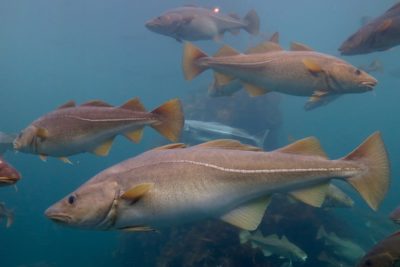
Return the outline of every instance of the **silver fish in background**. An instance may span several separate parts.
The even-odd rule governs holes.
[[[396,208],[390,215],[390,219],[397,224],[400,224],[400,207]]]
[[[225,15],[221,14],[219,8],[209,9],[201,7],[191,6],[183,7],[172,9],[155,18],[148,21],[145,25],[148,29],[154,32],[171,37],[180,42],[183,40],[193,41],[202,40],[208,40],[212,39],[217,40],[221,39],[225,32],[229,31],[233,34],[238,34],[241,28],[253,35],[259,34],[259,18],[257,14],[254,10],[249,11],[247,15],[242,19],[236,14]]]
[[[256,147],[245,145],[233,140],[217,140],[186,148],[185,144],[172,144],[154,149],[115,165],[99,173],[76,190],[47,209],[45,215],[56,223],[79,228],[105,230],[149,231],[163,227],[197,221],[209,218],[217,218],[245,230],[255,230],[261,221],[274,193],[287,193],[299,200],[319,208],[324,201],[331,179],[341,179],[349,183],[356,189],[371,208],[376,210],[387,192],[389,185],[389,164],[386,151],[379,133],[375,133],[351,153],[341,159],[333,160],[328,159],[315,138],[307,138],[271,152],[265,152]]]
[[[0,187],[6,186],[13,185],[19,181],[21,177],[20,173],[10,164],[6,162],[3,158],[0,157]]]
[[[344,239],[340,237],[333,232],[329,233],[326,232],[323,226],[321,226],[317,234],[317,239],[322,240],[325,244],[327,246],[332,248],[335,255],[345,260],[349,263],[353,264],[357,262],[365,253],[364,249],[352,241],[350,240]]]
[[[12,151],[13,149],[13,143],[14,139],[18,136],[15,134],[7,134],[3,132],[0,132],[0,155],[1,155],[8,151]]]
[[[182,64],[185,80],[191,80],[204,71],[208,69],[214,70],[215,79],[219,87],[228,84],[235,80],[239,80],[251,96],[258,96],[272,91],[299,96],[310,96],[309,100],[305,106],[306,111],[327,104],[343,94],[368,92],[372,90],[377,83],[377,80],[365,72],[338,58],[313,51],[305,45],[293,43],[290,51],[284,51],[277,43],[267,42],[249,50],[247,54],[242,54],[227,46],[222,47],[213,57],[209,57],[201,50],[190,43],[185,44]]]
[[[185,120],[184,129],[184,136],[185,140],[196,140],[197,142],[201,142],[210,141],[214,139],[237,139],[244,140],[248,143],[250,143],[262,148],[269,133],[268,129],[260,136],[254,136],[250,134],[244,130],[236,128],[231,127],[217,122],[209,122],[193,120]]]
[[[289,266],[292,266],[292,261],[299,262],[305,262],[308,256],[303,250],[291,242],[283,235],[280,239],[276,234],[267,236],[263,236],[261,232],[258,229],[255,233],[251,233],[247,231],[240,231],[239,235],[240,243],[242,244],[250,242],[253,248],[260,248],[263,253],[263,255],[267,257],[272,255],[276,255],[279,257],[283,257],[289,260],[290,264]]]
[[[48,156],[59,157],[66,162],[70,161],[66,157],[72,155],[85,152],[90,152],[97,155],[106,156],[111,148],[113,140],[117,135],[121,134],[133,142],[139,142],[142,136],[143,130],[146,125],[150,126],[156,130],[169,140],[174,141],[178,141],[184,121],[181,104],[178,99],[173,99],[165,103],[151,112],[147,112],[144,107],[137,98],[133,98],[118,108],[98,100],[88,102],[77,107],[74,102],[69,102],[55,110],[39,118],[30,124],[14,141],[14,149],[23,152],[42,155],[40,156],[44,157]]]
[[[397,3],[393,6],[382,15],[372,20],[361,28],[344,42],[339,49],[342,55],[352,55],[365,54],[380,51],[384,51],[400,44],[400,3]]]
[[[2,219],[5,219],[6,221],[6,227],[8,228],[13,224],[14,220],[14,216],[12,211],[6,208],[5,204],[2,202],[0,202],[0,223]]]

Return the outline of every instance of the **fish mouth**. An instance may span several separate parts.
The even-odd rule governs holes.
[[[14,140],[13,145],[14,150],[19,150],[22,146],[19,142],[15,141]]]
[[[19,179],[20,178],[16,176],[10,177],[8,177],[0,176],[0,186],[12,185],[16,183]]]
[[[365,81],[361,82],[360,86],[361,84],[361,86],[366,88],[370,90],[373,90],[376,85],[377,85],[377,81],[375,80],[371,80],[373,81]]]
[[[160,24],[153,20],[149,20],[151,21],[147,21],[145,24],[145,27],[151,30],[152,30],[160,26]]]
[[[52,212],[52,211],[48,209],[48,210],[45,211],[45,216],[47,217],[56,223],[61,224],[68,224],[72,221],[72,217],[68,215],[59,213]]]

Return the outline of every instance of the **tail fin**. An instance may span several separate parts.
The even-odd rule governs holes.
[[[377,210],[389,187],[390,181],[390,169],[388,155],[384,145],[383,141],[379,132],[376,132],[368,137],[361,145],[348,155],[341,160],[352,161],[359,163],[365,170],[358,175],[349,178],[348,181],[360,194],[367,203],[373,210]]]
[[[259,25],[260,23],[258,15],[255,10],[250,10],[244,18],[245,19],[243,19],[246,24],[246,25],[244,28],[247,32],[253,35],[257,35],[259,32]]]
[[[207,67],[199,66],[196,61],[199,59],[208,56],[205,53],[191,43],[185,43],[183,57],[182,64],[184,75],[186,80],[191,80],[201,73],[205,70],[207,69]]]
[[[151,112],[159,117],[160,122],[151,126],[168,139],[173,142],[177,142],[179,140],[180,134],[184,124],[184,117],[181,103],[179,99],[173,99],[168,101],[162,105]]]
[[[242,244],[246,243],[250,240],[251,236],[250,232],[245,230],[241,230],[239,234],[240,244]]]

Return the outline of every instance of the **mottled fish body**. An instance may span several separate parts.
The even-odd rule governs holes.
[[[258,137],[254,136],[250,134],[244,130],[236,128],[231,127],[217,122],[212,122],[193,120],[185,120],[184,131],[186,137],[186,134],[189,138],[204,142],[205,141],[210,141],[214,139],[238,139],[245,140],[257,146],[262,148],[268,135],[269,131],[268,129],[262,136]]]
[[[151,112],[147,112],[137,98],[131,100],[119,107],[114,107],[106,103],[99,101],[92,101],[77,107],[72,101],[32,122],[20,135],[14,142],[14,148],[19,151],[47,156],[64,157],[85,152],[90,152],[100,155],[107,155],[111,147],[114,138],[120,134],[135,142],[139,142],[141,138],[144,126],[149,125],[158,131],[163,135],[170,140],[177,141],[179,137],[183,124],[183,116],[180,101],[176,99],[167,102],[163,105]]]
[[[107,169],[95,176],[75,191],[48,209],[45,214],[54,221],[76,227],[94,229],[114,229],[140,231],[152,229],[210,218],[219,218],[231,224],[247,230],[253,230],[257,228],[269,203],[273,193],[285,192],[304,202],[317,207],[322,205],[331,179],[340,178],[352,184],[372,208],[376,209],[387,191],[389,183],[389,169],[386,153],[380,136],[376,133],[366,140],[362,145],[347,156],[338,160],[328,160],[320,148],[316,139],[312,138],[301,140],[288,146],[272,152],[264,152],[255,147],[248,146],[232,140],[217,140],[186,148],[183,144],[173,144],[151,150]]]
[[[381,51],[384,51],[400,44],[400,3],[397,3],[380,16],[372,20],[361,28],[355,33],[350,36],[341,46],[338,50],[344,55],[351,55],[364,54]]]
[[[191,41],[204,40],[208,40],[212,39],[217,40],[221,38],[224,33],[228,31],[234,34],[238,34],[241,28],[252,34],[256,35],[259,31],[259,19],[257,13],[252,9],[242,20],[236,15],[224,15],[220,13],[218,8],[210,9],[200,7],[188,6],[169,10],[161,15],[147,22],[145,26],[151,31],[171,37],[179,41],[186,40]]]
[[[278,44],[271,42],[266,42],[257,47],[250,49],[247,54],[240,54],[229,47],[225,46],[214,56],[210,57],[189,42],[185,46],[183,60],[183,69],[186,80],[190,80],[208,68],[214,69],[216,82],[220,86],[230,83],[234,80],[239,80],[247,91],[253,96],[261,95],[272,91],[299,96],[311,96],[305,109],[311,109],[328,103],[343,94],[352,93],[360,93],[372,90],[377,83],[376,79],[365,72],[338,58],[313,51],[304,45],[292,44],[292,51],[283,51]]]

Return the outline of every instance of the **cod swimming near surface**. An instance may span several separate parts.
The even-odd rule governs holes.
[[[185,79],[191,80],[204,71],[211,68],[215,71],[215,82],[220,87],[238,79],[251,96],[258,96],[272,91],[299,96],[310,96],[309,100],[304,109],[309,110],[330,103],[342,94],[370,92],[377,83],[377,80],[365,72],[338,58],[313,51],[309,47],[293,42],[291,51],[284,51],[276,42],[266,42],[256,47],[252,48],[244,55],[227,46],[222,47],[216,55],[210,57],[189,42],[185,44],[183,59],[183,68]]]
[[[361,28],[347,39],[338,50],[344,55],[350,55],[365,54],[380,51],[384,51],[400,44],[400,3],[397,3],[393,6],[382,15],[372,20]]]
[[[254,10],[249,11],[247,15],[242,19],[236,14],[225,15],[221,14],[219,8],[210,9],[193,6],[187,6],[183,7],[177,8],[168,11],[161,15],[147,22],[145,27],[154,32],[175,38],[179,43],[183,40],[193,41],[200,40],[208,40],[212,39],[217,40],[221,38],[225,32],[229,31],[233,34],[238,34],[241,28],[243,29],[251,34],[255,35],[259,33],[259,18],[257,14]]]
[[[197,221],[207,218],[217,218],[248,231],[256,229],[260,223],[273,194],[286,192],[297,199],[314,206],[322,206],[331,179],[341,179],[346,181],[356,189],[372,209],[376,210],[388,190],[389,182],[389,164],[386,151],[379,133],[375,133],[349,155],[337,160],[328,160],[315,137],[307,138],[272,152],[265,152],[255,147],[244,145],[237,141],[229,140],[215,140],[191,147],[187,147],[183,144],[172,144],[154,149],[115,165],[101,172],[70,194],[47,209],[45,213],[47,217],[58,223],[80,228],[108,230],[113,229],[137,231],[147,231],[167,226]]]
[[[19,151],[46,156],[61,157],[64,161],[68,161],[67,156],[85,152],[91,152],[97,155],[104,156],[108,154],[115,137],[120,134],[135,142],[139,142],[142,136],[143,130],[146,125],[149,125],[171,141],[178,141],[184,121],[181,104],[178,99],[171,100],[151,112],[147,112],[144,107],[137,98],[133,98],[118,108],[101,101],[96,100],[77,106],[71,101],[60,107],[54,111],[43,116],[31,123],[14,141],[14,148]]]

